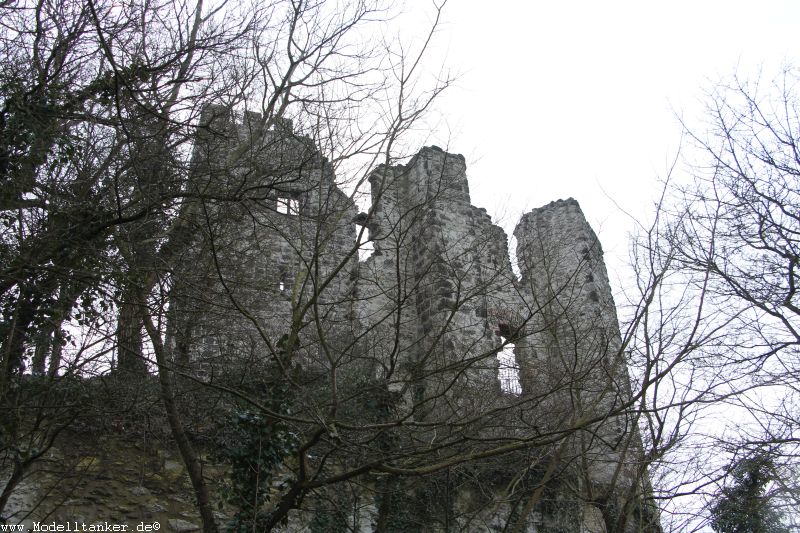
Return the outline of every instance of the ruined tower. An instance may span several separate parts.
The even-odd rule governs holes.
[[[513,272],[506,233],[471,202],[464,158],[433,147],[424,148],[404,165],[381,165],[370,173],[371,204],[362,214],[338,185],[332,168],[307,138],[294,134],[287,122],[267,123],[255,114],[237,118],[219,107],[206,112],[195,155],[197,197],[193,212],[194,235],[175,278],[170,337],[177,363],[212,384],[248,383],[261,389],[284,409],[292,433],[306,443],[298,459],[289,457],[273,471],[274,486],[305,491],[285,527],[286,531],[334,531],[326,517],[335,516],[343,531],[508,531],[543,532],[659,531],[657,521],[646,499],[646,471],[629,403],[630,391],[612,296],[599,242],[574,200],[557,201],[524,215],[515,231],[521,280]],[[219,399],[214,408],[233,411],[239,407]],[[373,247],[369,258],[358,260],[366,241]]]

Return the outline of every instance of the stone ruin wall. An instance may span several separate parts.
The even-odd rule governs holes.
[[[371,173],[372,207],[360,215],[353,201],[337,187],[333,171],[307,138],[292,135],[285,121],[264,132],[256,127],[257,115],[236,123],[213,107],[203,118],[211,134],[196,145],[194,171],[204,195],[226,197],[241,191],[243,200],[236,206],[211,200],[198,207],[195,234],[177,275],[170,342],[189,370],[201,368],[205,378],[219,379],[234,368],[256,368],[262,342],[277,343],[292,325],[291,307],[316,293],[315,282],[331,278],[316,306],[321,319],[317,333],[298,335],[298,353],[304,353],[303,368],[325,370],[328,360],[355,348],[364,356],[346,368],[351,374],[383,382],[407,405],[424,405],[414,419],[447,425],[495,408],[504,414],[495,421],[482,420],[480,435],[508,437],[509,427],[553,431],[589,420],[592,430],[571,440],[566,455],[587,458],[586,467],[566,466],[561,475],[573,476],[554,489],[552,498],[565,502],[558,514],[540,503],[525,526],[525,532],[603,531],[599,510],[580,498],[613,482],[627,490],[635,484],[634,457],[615,451],[615,443],[639,439],[631,421],[620,415],[597,421],[630,399],[627,370],[618,354],[620,343],[618,325],[601,246],[574,199],[556,201],[524,215],[514,231],[521,280],[513,273],[506,234],[484,210],[471,204],[464,157],[426,146],[405,165],[380,166]],[[470,510],[486,497],[466,485],[452,504],[473,518],[460,526],[470,531],[498,531],[514,517],[510,505],[500,502],[479,512]],[[519,383],[500,385],[497,352],[512,346]],[[357,529],[370,532],[376,528],[377,504],[364,494]],[[354,251],[360,231],[366,232],[375,250],[362,262]],[[432,374],[408,390],[408,368]],[[302,531],[311,515],[299,512],[288,529]],[[508,479],[496,479],[493,486],[499,493]],[[309,398],[319,392],[310,380]],[[378,481],[363,486],[379,491]],[[432,372],[452,365],[454,372]],[[508,415],[519,421],[507,425]]]

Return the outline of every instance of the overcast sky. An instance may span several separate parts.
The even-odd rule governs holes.
[[[733,75],[754,76],[761,67],[772,74],[784,63],[796,59],[799,48],[800,1],[672,1],[668,2],[596,1],[567,2],[450,0],[446,7],[435,53],[462,76],[439,103],[441,120],[428,144],[435,143],[467,157],[473,203],[488,209],[510,231],[520,213],[558,198],[575,197],[602,240],[612,271],[620,257],[627,257],[627,234],[633,226],[608,197],[640,217],[657,193],[657,178],[664,175],[680,144],[681,130],[675,114],[680,114],[691,124],[699,123],[703,93],[716,80]],[[426,0],[409,0],[409,8],[429,6]]]

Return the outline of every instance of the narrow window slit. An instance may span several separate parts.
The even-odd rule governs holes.
[[[516,362],[514,351],[515,345],[507,343],[497,355],[499,365],[498,374],[498,378],[500,382],[502,393],[518,395],[522,392],[519,376],[519,367]]]

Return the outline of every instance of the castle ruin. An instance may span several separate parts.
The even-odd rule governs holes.
[[[506,234],[483,209],[472,206],[464,157],[428,146],[403,165],[378,165],[368,177],[372,203],[362,213],[310,139],[292,133],[288,120],[267,126],[257,114],[235,118],[223,108],[210,107],[203,116],[192,168],[198,200],[192,208],[193,237],[175,273],[168,334],[175,364],[212,386],[198,395],[198,410],[217,391],[237,388],[285,417],[287,430],[307,447],[276,468],[272,484],[278,497],[301,487],[284,531],[375,531],[660,532],[648,487],[615,310],[600,243],[574,199],[560,200],[525,214],[514,231],[519,277],[513,271]]]

